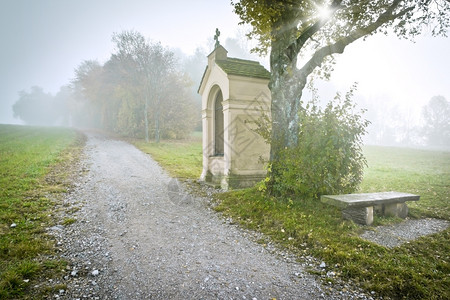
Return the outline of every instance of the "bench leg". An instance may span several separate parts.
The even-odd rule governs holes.
[[[406,218],[408,214],[408,208],[406,204],[407,203],[396,203],[392,204],[386,204],[384,208],[384,215],[387,216],[394,216],[402,218]]]
[[[373,222],[373,207],[359,207],[355,208],[349,208],[342,210],[343,219],[344,218],[349,220],[353,220],[355,223],[365,225],[371,225]]]

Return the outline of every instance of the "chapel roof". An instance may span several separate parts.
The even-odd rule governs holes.
[[[214,61],[217,66],[224,71],[227,75],[231,75],[254,78],[270,80],[270,72],[263,67],[259,62],[255,61],[235,58],[227,57],[227,50],[222,46],[220,45],[214,49],[208,56],[209,61],[206,67],[199,85],[198,92],[200,93],[201,88],[206,76],[207,76],[209,70],[211,70],[211,61]]]
[[[233,75],[249,77],[255,78],[270,79],[270,72],[263,67],[259,62],[255,61],[241,59],[235,58],[227,58],[224,60],[217,60],[216,63],[225,73],[229,75]]]

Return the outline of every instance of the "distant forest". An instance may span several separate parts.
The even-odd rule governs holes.
[[[35,86],[30,89],[19,92],[18,99],[13,106],[14,117],[21,119],[25,123],[31,125],[58,126],[68,126],[86,128],[98,128],[126,136],[158,141],[162,138],[180,139],[185,138],[194,130],[201,131],[201,99],[197,92],[198,86],[207,63],[207,57],[215,42],[211,39],[209,49],[197,48],[193,55],[185,55],[180,49],[169,49],[158,43],[151,43],[137,31],[123,31],[112,36],[114,48],[108,61],[103,64],[95,60],[82,61],[74,71],[74,78],[55,95],[45,92],[43,88]],[[410,121],[408,116],[401,113],[398,108],[378,107],[369,103],[359,103],[362,107],[367,109],[366,118],[370,121],[369,134],[365,139],[366,143],[388,145],[450,147],[450,102],[442,96],[434,96],[422,110],[422,124],[418,125]],[[239,37],[226,39],[225,46],[231,56],[242,58],[258,60],[257,56],[249,54],[251,47],[242,32]]]

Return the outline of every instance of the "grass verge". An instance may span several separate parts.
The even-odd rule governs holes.
[[[150,143],[140,140],[135,140],[131,142],[142,151],[152,156],[163,168],[167,170],[172,177],[176,177],[182,179],[197,179],[200,177],[202,170],[202,146],[201,139],[196,136],[189,140],[175,141],[163,141],[159,143],[150,142]]]
[[[9,125],[0,125],[0,299],[32,299],[44,297],[46,287],[36,283],[55,277],[65,266],[65,262],[51,257],[54,253],[54,243],[46,233],[46,228],[54,225],[55,219],[53,213],[55,194],[66,191],[68,186],[65,180],[68,168],[64,165],[75,160],[83,141],[81,135],[70,129],[54,128],[45,128]],[[42,288],[34,288],[35,284]]]

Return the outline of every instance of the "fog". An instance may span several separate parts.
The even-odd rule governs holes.
[[[71,119],[63,115],[67,112],[55,103],[64,96],[66,86],[72,82],[75,76],[74,71],[85,60],[96,60],[101,64],[108,62],[115,48],[111,40],[113,33],[125,30],[136,30],[153,42],[159,42],[175,53],[179,68],[189,74],[192,80],[191,95],[198,104],[199,96],[195,93],[207,62],[206,56],[212,49],[215,27],[221,30],[220,41],[229,52],[228,56],[258,60],[268,68],[268,57],[259,57],[249,53],[254,44],[244,38],[245,28],[238,26],[239,20],[234,14],[229,0],[207,1],[173,1],[167,2],[138,0],[128,1],[54,1],[50,0],[32,1],[3,0],[0,4],[0,28],[3,40],[0,49],[0,123],[23,124],[19,116],[14,117],[13,105],[20,99],[36,92],[45,105],[35,107],[29,106],[27,113],[35,113],[43,118],[33,118],[32,125],[71,125]],[[450,101],[450,80],[448,74],[450,67],[450,40],[446,38],[419,37],[415,43],[390,37],[375,36],[350,45],[343,54],[335,57],[336,65],[329,82],[317,80],[316,84],[322,101],[328,101],[338,92],[345,93],[354,82],[358,82],[358,90],[354,98],[361,108],[367,108],[366,118],[372,121],[366,143],[412,146],[422,146],[428,144],[423,134],[426,123],[423,111],[433,97],[438,95]],[[55,110],[59,116],[56,121],[50,121],[51,110]]]

